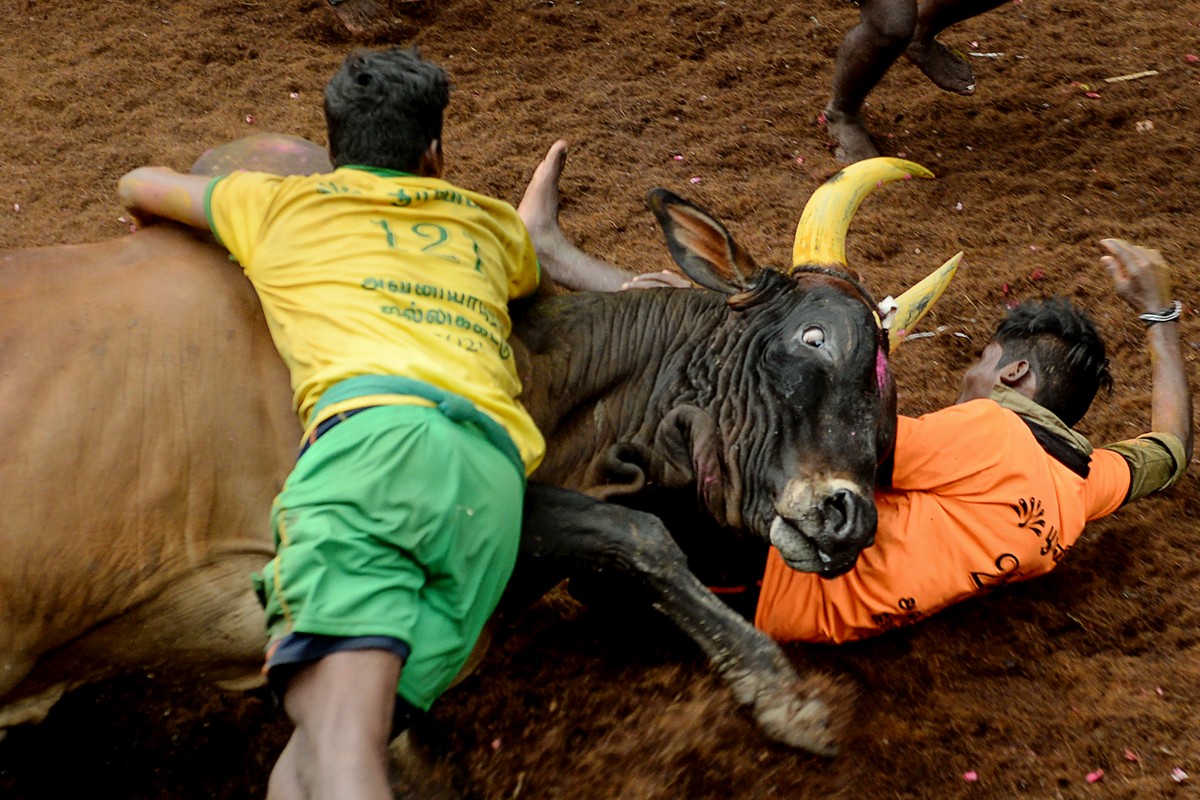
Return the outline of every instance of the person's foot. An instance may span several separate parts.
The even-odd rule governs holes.
[[[538,165],[517,207],[518,214],[524,222],[540,259],[544,260],[565,248],[571,247],[559,226],[558,217],[560,204],[559,181],[564,167],[568,149],[566,140],[558,140],[551,146],[542,162]]]
[[[849,114],[827,107],[822,115],[827,132],[836,145],[834,156],[841,163],[851,163],[878,156],[878,151],[873,143],[860,114]]]
[[[914,40],[907,48],[905,55],[913,63],[937,86],[946,91],[963,95],[973,94],[976,84],[972,69],[966,55],[935,40],[924,42]]]

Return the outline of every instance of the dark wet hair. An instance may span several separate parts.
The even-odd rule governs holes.
[[[448,74],[439,66],[423,59],[415,48],[394,48],[385,50],[360,50],[350,54],[326,86],[324,96],[330,154],[335,167],[351,164],[409,172],[417,171],[423,154],[434,140],[442,138],[443,110],[449,102],[450,81]]]
[[[1111,390],[1112,384],[1104,343],[1090,318],[1064,298],[1055,297],[1041,300],[1027,300],[1012,309],[998,326],[993,339],[1003,350],[999,367],[1021,359],[1027,360],[1037,376],[1037,387],[1034,401],[1051,411],[1067,425],[1075,425],[1087,411],[1099,389]]]

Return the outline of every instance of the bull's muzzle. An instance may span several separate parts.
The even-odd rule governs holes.
[[[796,480],[790,481],[776,509],[778,513],[770,528],[770,543],[778,549],[788,566],[799,571],[816,573],[827,578],[837,577],[850,569],[863,549],[873,544],[877,519],[872,492],[864,492],[858,484],[845,479],[835,478],[820,482]]]

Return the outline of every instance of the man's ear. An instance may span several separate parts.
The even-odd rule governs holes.
[[[1001,368],[998,377],[999,382],[1008,387],[1013,389],[1026,396],[1032,398],[1037,386],[1037,377],[1027,359],[1016,359]]]
[[[419,174],[424,177],[442,178],[444,171],[444,158],[440,139],[434,139],[422,155],[419,167]]]

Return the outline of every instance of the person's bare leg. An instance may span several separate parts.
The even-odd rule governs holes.
[[[904,53],[933,83],[943,90],[969,96],[974,92],[976,84],[972,69],[965,54],[936,40],[937,36],[948,27],[993,9],[1003,4],[1007,0],[926,0],[919,7],[917,24],[912,42]]]
[[[312,777],[307,773],[306,764],[303,759],[296,754],[305,748],[297,742],[295,731],[274,765],[268,783],[267,800],[304,800],[310,795],[306,788]]]
[[[392,800],[388,777],[388,742],[391,730],[396,688],[401,671],[401,659],[387,650],[364,650],[335,653],[299,669],[289,682],[284,695],[284,707],[297,728],[272,773],[269,789],[270,800],[284,800],[296,796],[320,800]]]
[[[846,33],[839,48],[834,73],[832,96],[823,113],[827,131],[836,144],[835,158],[847,164],[879,155],[860,115],[864,101],[909,44],[915,27],[917,9],[915,0],[863,0],[860,7],[860,23]]]
[[[517,212],[524,222],[538,256],[542,270],[554,281],[570,289],[600,291],[618,291],[637,274],[590,256],[567,240],[558,223],[560,200],[558,185],[566,159],[568,147],[566,141],[558,140],[551,147],[535,171],[518,206]]]

